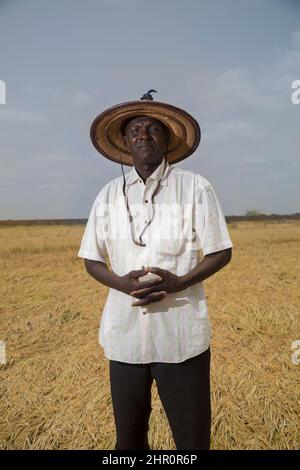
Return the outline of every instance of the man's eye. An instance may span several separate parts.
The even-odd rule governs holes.
[[[161,129],[155,126],[151,126],[150,129],[152,133],[152,131],[157,132],[161,131],[159,130]],[[136,127],[136,128],[131,129],[131,133],[134,134],[139,132],[139,128]]]

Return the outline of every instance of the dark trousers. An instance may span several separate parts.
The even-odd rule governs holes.
[[[165,363],[131,364],[110,360],[109,366],[112,401],[116,430],[116,437],[115,450],[136,450],[141,449],[150,450],[148,442],[148,426],[151,409],[151,386],[154,378],[156,383],[159,396],[167,416],[177,449],[184,450],[209,450],[210,445],[211,412],[210,389],[210,349],[181,363]]]

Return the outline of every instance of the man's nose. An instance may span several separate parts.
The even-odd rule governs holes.
[[[150,134],[150,130],[146,128],[142,127],[140,128],[139,137],[142,138],[144,140],[146,140],[147,138],[147,140],[151,138]]]

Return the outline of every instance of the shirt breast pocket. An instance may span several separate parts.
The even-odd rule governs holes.
[[[154,235],[158,254],[162,256],[171,257],[176,257],[184,254],[186,242],[184,234],[181,228],[175,219],[171,220],[166,220],[158,226]]]

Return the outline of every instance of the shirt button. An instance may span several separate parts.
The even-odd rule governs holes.
[[[145,310],[143,310],[143,314],[146,314],[148,312]]]
[[[139,182],[141,183],[142,181],[140,178]]]
[[[148,200],[145,200],[145,203],[148,203]]]

